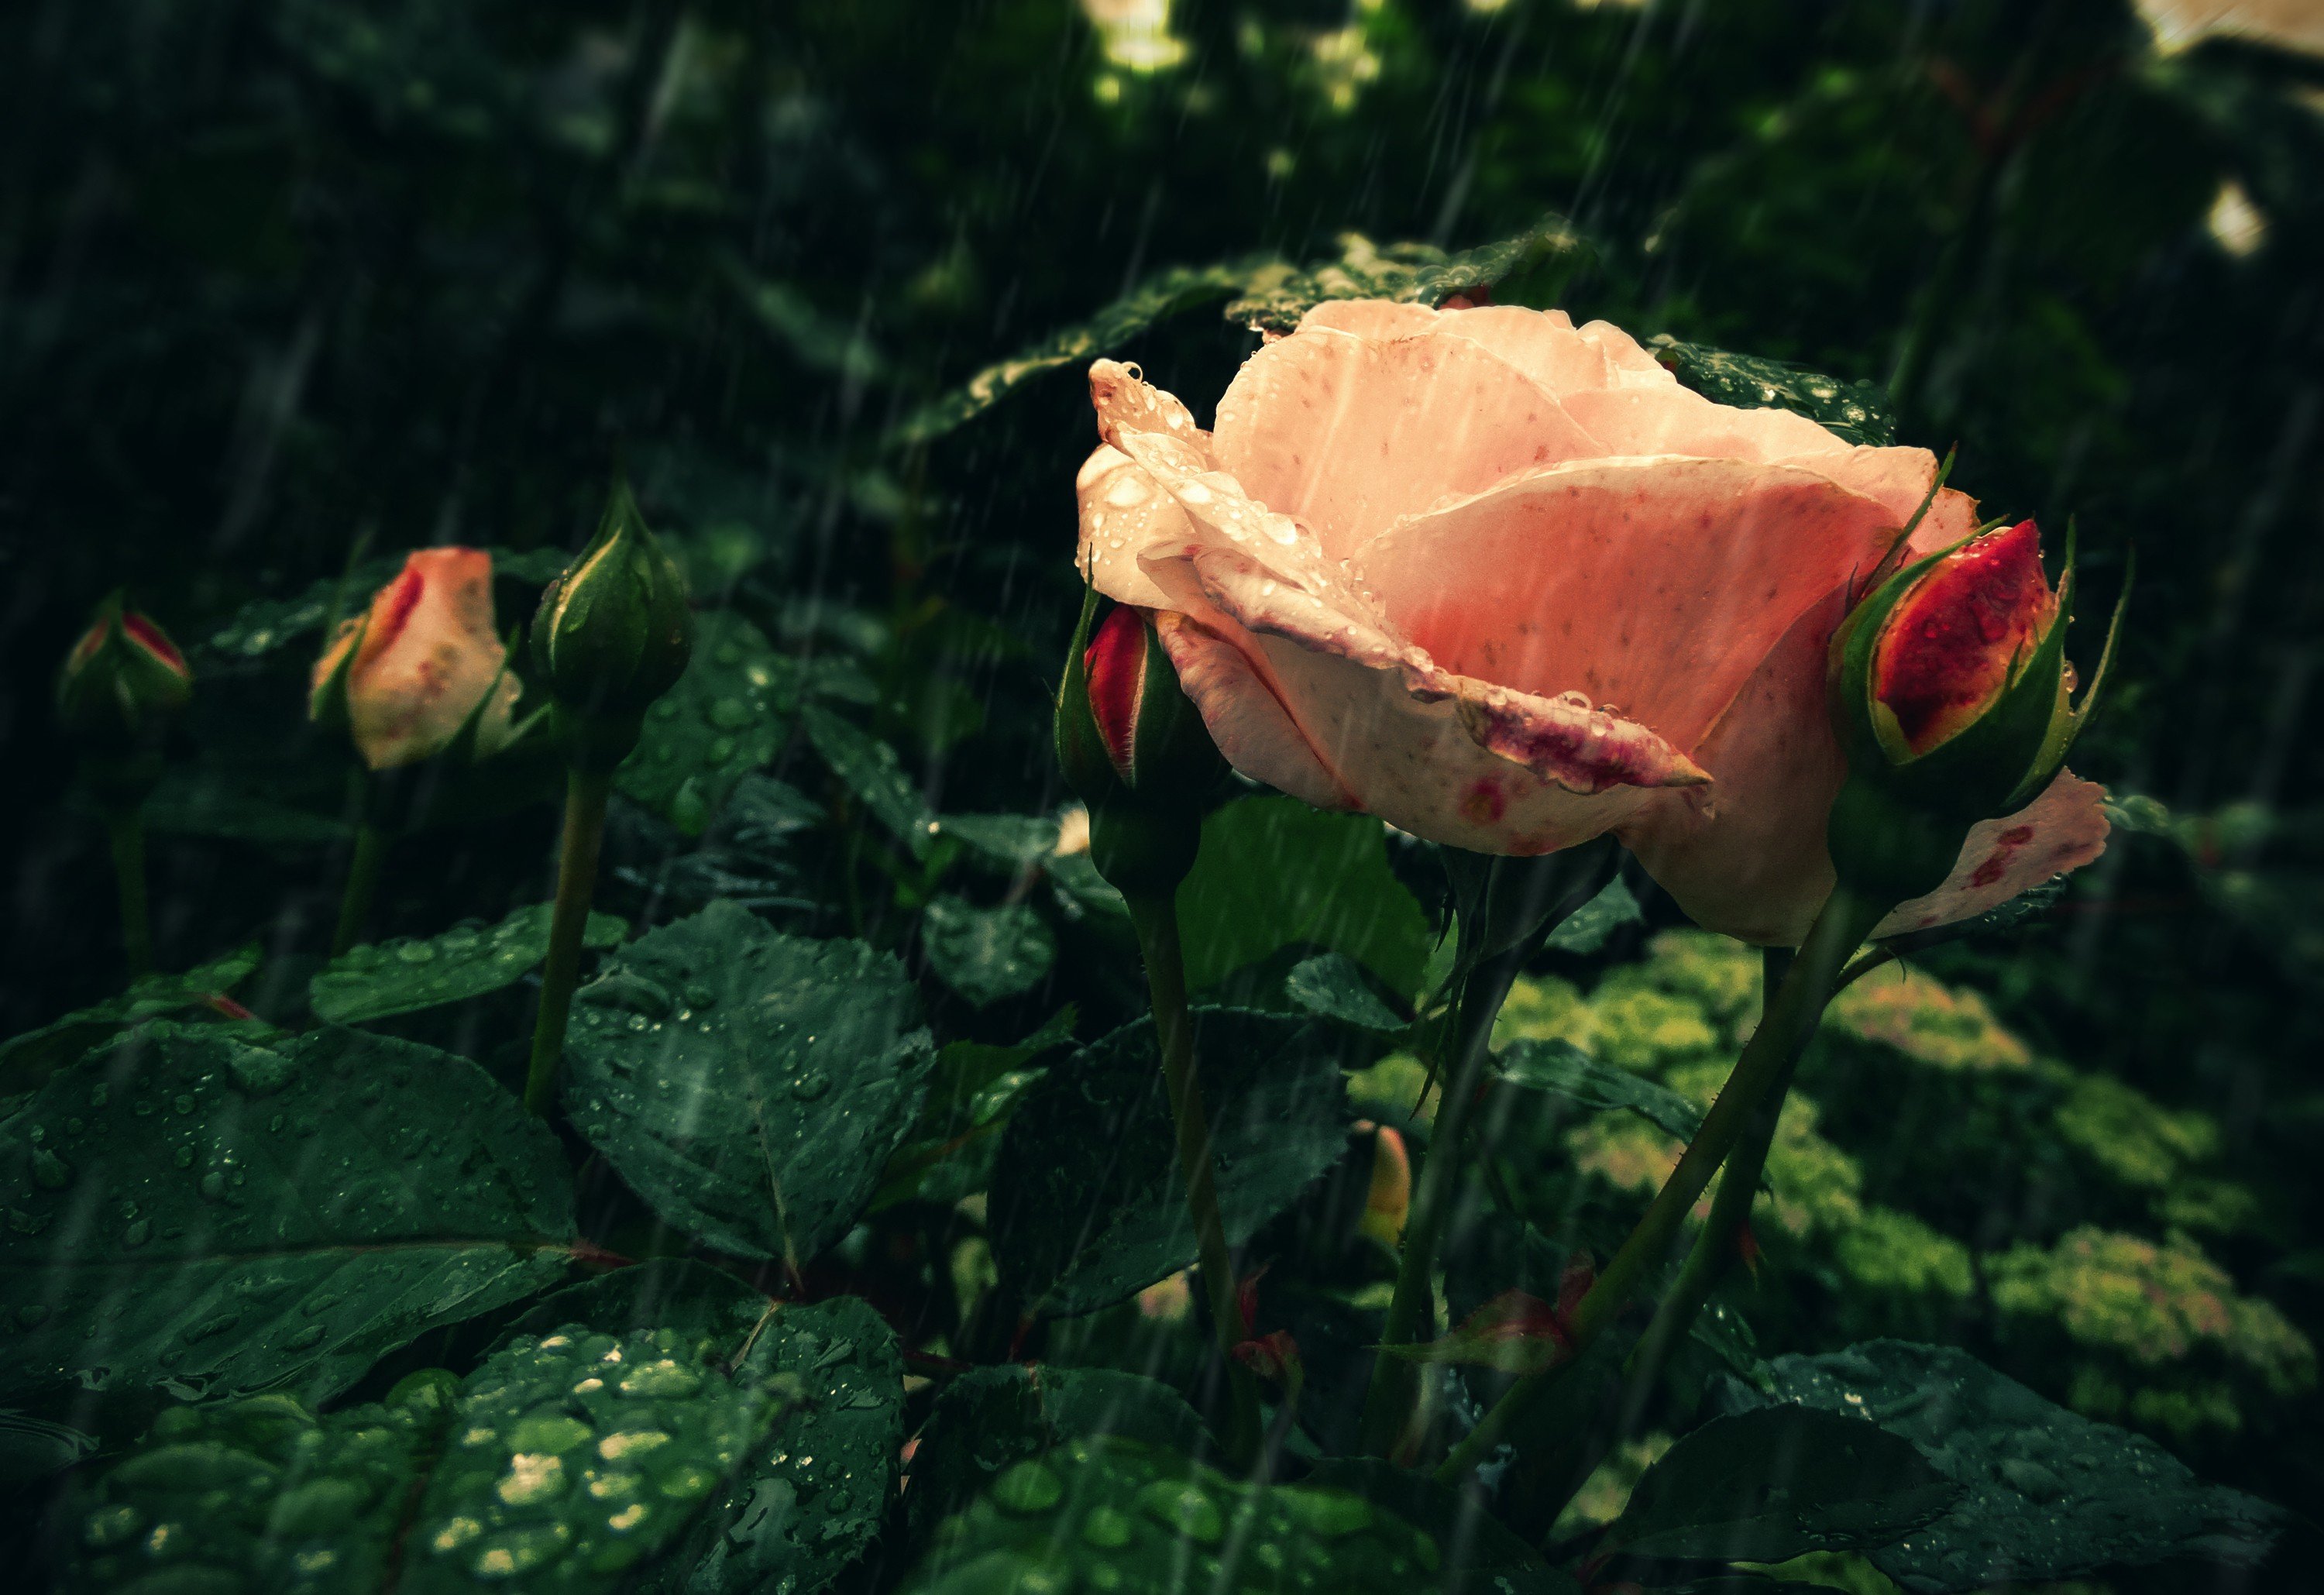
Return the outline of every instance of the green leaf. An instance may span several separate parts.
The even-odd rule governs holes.
[[[1580,1587],[1568,1573],[1547,1564],[1537,1551],[1492,1517],[1480,1499],[1434,1482],[1428,1475],[1369,1458],[1327,1459],[1306,1476],[1305,1483],[1356,1494],[1432,1534],[1449,1559],[1438,1575],[1447,1590],[1474,1590],[1479,1595],[1579,1595]]]
[[[914,1537],[923,1537],[943,1517],[966,1507],[1002,1470],[1071,1440],[1116,1435],[1184,1452],[1205,1450],[1209,1440],[1199,1415],[1175,1389],[1154,1379],[1111,1369],[1010,1365],[973,1368],[948,1382],[935,1402],[913,1458],[908,1504]]]
[[[1563,1040],[1522,1039],[1510,1044],[1497,1056],[1499,1079],[1510,1086],[1562,1096],[1591,1110],[1629,1110],[1679,1139],[1691,1141],[1702,1124],[1702,1111],[1692,1102],[1670,1088],[1619,1066],[1599,1062]]]
[[[1422,908],[1388,865],[1385,827],[1372,816],[1325,813],[1287,797],[1253,796],[1231,802],[1205,819],[1199,857],[1177,895],[1189,991],[1198,991],[1286,946],[1305,943],[1352,957],[1403,998],[1417,992],[1434,939]]]
[[[694,648],[682,678],[646,714],[640,741],[618,770],[615,784],[622,793],[669,819],[687,835],[698,835],[744,777],[768,764],[786,741],[801,696],[798,662],[777,653],[755,624],[730,611],[697,614]]]
[[[141,807],[141,816],[150,833],[212,837],[287,850],[305,850],[345,844],[353,830],[344,819],[320,815],[241,789],[224,772],[200,767],[180,767],[168,770]]]
[[[733,1374],[738,1386],[778,1392],[792,1407],[773,1436],[759,1444],[652,1586],[658,1595],[723,1595],[729,1591],[779,1590],[811,1595],[858,1556],[876,1535],[892,1492],[903,1434],[903,1364],[893,1332],[866,1301],[845,1295],[817,1304],[779,1305],[764,1321]]]
[[[1286,991],[1292,1000],[1309,1011],[1360,1028],[1381,1032],[1401,1031],[1408,1023],[1379,999],[1367,984],[1360,966],[1342,953],[1326,953],[1305,960],[1294,967],[1286,980]]]
[[[7,1231],[0,1236],[0,1296],[15,1305],[0,1352],[0,1400],[96,1390],[127,1397],[161,1386],[189,1397],[281,1388],[318,1398],[346,1388],[380,1356],[426,1332],[530,1295],[561,1274],[575,1240],[570,1175],[556,1139],[474,1064],[426,1046],[335,1028],[260,1046],[161,1020],[63,1071],[0,1127],[0,1167],[9,1183]]]
[[[1301,269],[1276,263],[1254,272],[1241,296],[1226,307],[1226,318],[1259,330],[1288,334],[1314,305],[1331,300],[1381,299],[1434,307],[1452,296],[1537,273],[1557,274],[1579,263],[1587,246],[1562,217],[1551,214],[1534,227],[1512,238],[1452,254],[1428,244],[1405,243],[1379,246],[1359,233],[1340,235],[1341,258]]]
[[[138,978],[125,993],[64,1016],[42,1028],[0,1042],[0,1095],[31,1092],[55,1072],[119,1033],[152,1019],[172,1016],[199,1019],[207,1011],[238,1025],[236,1033],[252,1039],[270,1027],[238,1018],[217,1002],[257,969],[262,956],[255,943],[181,974],[156,973]]]
[[[802,717],[810,740],[831,770],[872,815],[901,841],[916,859],[925,857],[930,842],[931,823],[921,794],[904,771],[895,749],[819,705],[810,705]]]
[[[1066,1317],[1108,1305],[1194,1262],[1197,1247],[1185,1206],[1152,1024],[1149,1017],[1116,1030],[1054,1068],[1028,1093],[1006,1130],[989,1199],[996,1260],[1004,1284],[1027,1311]],[[1328,1031],[1314,1021],[1235,1010],[1204,1009],[1194,1013],[1197,1071],[1212,1144],[1221,1206],[1229,1242],[1239,1245],[1289,1204],[1345,1151],[1348,1118],[1344,1087]]]
[[[1881,387],[1867,379],[1848,383],[1799,365],[1685,343],[1664,334],[1648,340],[1647,349],[1686,386],[1720,403],[1743,408],[1782,408],[1809,418],[1852,444],[1886,446],[1895,443],[1895,423]]]
[[[566,1324],[620,1337],[659,1329],[672,1329],[687,1340],[701,1360],[729,1367],[779,1304],[736,1276],[704,1262],[680,1258],[658,1258],[552,1291],[512,1323],[509,1336],[547,1334]]]
[[[146,1444],[108,1470],[77,1504],[84,1587],[367,1594],[392,1590],[435,1595],[489,1583],[518,1591],[608,1591],[676,1541],[783,1409],[767,1385],[731,1385],[667,1330],[616,1337],[574,1324],[541,1338],[520,1337],[456,1384],[438,1369],[405,1379],[384,1403],[322,1415],[281,1393],[163,1412]]]
[[[780,936],[733,903],[715,902],[700,913],[655,931],[622,950],[577,996],[567,1049],[565,1099],[576,1129],[665,1220],[724,1252],[804,1263],[844,1232],[872,1194],[881,1166],[918,1115],[932,1059],[928,1036],[916,1027],[916,993],[895,958],[858,943]]]
[[[922,943],[931,969],[945,983],[979,1009],[1031,989],[1047,976],[1055,960],[1056,944],[1047,925],[1031,907],[1020,903],[980,909],[952,894],[935,897],[923,911]]]
[[[1052,853],[1059,835],[1059,821],[1055,816],[990,815],[944,816],[936,823],[939,834],[959,840],[977,862],[1010,874],[1043,862]]]
[[[1862,1551],[1889,1544],[1943,1513],[1960,1493],[1905,1440],[1854,1419],[1794,1406],[1778,1406],[1716,1419],[1680,1439],[1638,1481],[1624,1511],[1599,1544],[1598,1552],[1681,1559],[1776,1562],[1818,1551]]]
[[[895,429],[890,441],[907,444],[926,442],[947,433],[1001,401],[1029,381],[1065,366],[1081,367],[1093,358],[1110,354],[1148,327],[1200,305],[1247,291],[1254,279],[1275,262],[1268,256],[1256,255],[1204,268],[1170,267],[1146,278],[1129,293],[1101,309],[1086,321],[1056,333],[1008,360],[985,367],[960,388],[918,409]]]
[[[873,1203],[874,1210],[915,1199],[952,1203],[984,1187],[1005,1126],[1019,1102],[1045,1071],[1028,1066],[1034,1058],[1070,1041],[1077,1010],[1069,1003],[1024,1042],[1006,1046],[964,1041],[950,1042],[939,1050],[926,1102],[908,1139],[890,1157]]]
[[[1126,1439],[1070,1440],[1041,1458],[1019,1461],[994,1478],[983,1498],[940,1526],[928,1556],[903,1580],[904,1595],[971,1595],[971,1591],[1102,1589],[1119,1595],[1185,1595],[1219,1590],[1331,1589],[1359,1595],[1416,1595],[1443,1588],[1436,1574],[1444,1558],[1436,1537],[1351,1492],[1322,1487],[1251,1485],[1178,1454]]]
[[[51,1422],[12,1411],[0,1411],[0,1485],[20,1485],[70,1467],[94,1453],[99,1444],[97,1438],[68,1424]]]
[[[1618,873],[1596,896],[1567,917],[1550,933],[1545,944],[1550,949],[1582,956],[1599,954],[1615,933],[1628,926],[1643,923],[1644,915],[1632,890]]]
[[[1961,1492],[1950,1511],[1893,1546],[1872,1553],[1873,1563],[1907,1590],[1934,1594],[2014,1582],[2033,1583],[2185,1555],[2249,1566],[2264,1555],[2283,1519],[2280,1508],[2233,1489],[2205,1484],[2160,1446],[2140,1436],[2062,1409],[1957,1349],[1881,1339],[1821,1356],[1784,1356],[1767,1365],[1774,1387],[1766,1396],[1737,1382],[1728,1388],[1729,1403],[1749,1408],[1782,1402],[1868,1422],[1909,1441]]]
[[[430,938],[401,940],[357,946],[330,963],[309,981],[309,1004],[317,1017],[328,1023],[351,1025],[469,999],[514,984],[547,958],[553,905],[543,903],[518,909],[493,927],[461,925]],[[584,945],[601,948],[618,945],[629,927],[620,917],[592,912],[584,929]]]

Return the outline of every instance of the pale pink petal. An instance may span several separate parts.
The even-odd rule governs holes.
[[[1461,338],[1425,337],[1379,341],[1319,329],[1259,349],[1247,361],[1219,403],[1213,445],[1217,460],[1258,501],[1307,525],[1330,557],[1343,559],[1397,521],[1452,495],[1474,493],[1518,471],[1606,451],[1546,391],[1480,345]]]
[[[1360,602],[1309,585],[1231,549],[1196,548],[1173,559],[1149,558],[1148,567],[1177,608],[1211,619],[1222,614],[1250,633],[1285,640],[1310,652],[1342,659],[1399,683],[1410,704],[1395,712],[1418,715],[1428,723],[1432,740],[1443,720],[1441,705],[1452,704],[1456,720],[1480,747],[1527,770],[1535,778],[1584,795],[1622,787],[1698,784],[1704,775],[1686,756],[1642,726],[1581,702],[1532,695],[1442,670],[1424,650],[1406,645],[1366,618]],[[1309,705],[1279,686],[1277,690],[1305,728],[1345,718],[1345,707],[1330,704]],[[1307,730],[1327,765],[1345,773],[1325,734]]]
[[[1530,474],[1406,522],[1366,548],[1355,567],[1389,625],[1451,671],[1545,696],[1576,691],[1647,727],[1681,750],[1692,749],[1794,621],[1852,575],[1879,564],[1898,526],[1883,507],[1807,470],[1736,460],[1589,461]]]
[[[1360,801],[1326,764],[1271,682],[1272,671],[1247,632],[1231,625],[1223,629],[1240,640],[1240,644],[1189,616],[1165,610],[1154,615],[1158,636],[1190,700],[1195,705],[1220,751],[1237,770],[1321,808],[1358,809]]]
[[[1464,723],[1457,697],[1416,698],[1397,671],[1377,669],[1272,635],[1257,635],[1254,647],[1268,664],[1283,702],[1296,706],[1322,764],[1338,772],[1361,807],[1411,834],[1447,844],[1491,853],[1536,854],[1571,846],[1606,833],[1637,809],[1647,789],[1625,786],[1592,797],[1578,794],[1480,746]],[[1217,728],[1210,705],[1204,720]]]
[[[1417,304],[1379,300],[1327,300],[1318,303],[1303,315],[1296,330],[1300,335],[1314,330],[1327,330],[1379,341],[1425,335],[1435,326],[1441,312]]]
[[[2013,815],[1978,824],[1971,830],[1959,863],[1938,891],[1899,907],[1875,932],[1879,936],[1899,935],[1971,918],[1992,909],[2054,876],[2084,866],[2103,853],[2109,827],[2103,808],[2104,787],[2062,771],[2033,804]]]
[[[1462,338],[1483,346],[1546,391],[1565,400],[1585,391],[1618,386],[1624,375],[1597,342],[1583,337],[1563,313],[1543,313],[1515,307],[1483,307],[1440,315],[1428,330],[1433,336]]]
[[[1657,793],[1620,834],[1648,873],[1696,924],[1756,945],[1797,945],[1832,888],[1835,878],[1826,848],[1825,818],[1846,774],[1845,761],[1828,724],[1826,683],[1829,639],[1849,607],[1846,591],[1835,589],[1794,622],[1694,751],[1714,784],[1705,790]]]
[[[1191,531],[1183,511],[1141,466],[1111,445],[1101,445],[1083,466],[1075,480],[1080,527],[1078,562],[1085,579],[1118,601],[1149,609],[1163,603],[1162,595],[1139,567],[1138,556],[1157,543],[1185,540]]]
[[[1675,382],[1675,378],[1628,332],[1605,320],[1593,320],[1578,328],[1581,337],[1602,352],[1623,384],[1655,385]]]
[[[460,547],[419,550],[409,557],[402,573],[375,595],[348,676],[347,696],[351,734],[370,767],[383,769],[410,763],[442,750],[492,687],[506,652],[494,631],[489,553]]]
[[[1950,487],[1940,489],[1928,512],[1915,528],[1903,552],[1904,561],[1914,560],[1959,542],[1973,533],[1978,522],[1977,501]]]

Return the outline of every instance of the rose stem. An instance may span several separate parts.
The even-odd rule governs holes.
[[[1199,1264],[1210,1302],[1218,1351],[1229,1389],[1231,1414],[1224,1450],[1236,1468],[1248,1467],[1255,1459],[1260,1440],[1258,1394],[1251,1372],[1235,1357],[1235,1348],[1247,1335],[1215,1186],[1211,1142],[1195,1073],[1192,1035],[1185,994],[1183,954],[1174,899],[1167,893],[1124,893],[1146,965],[1163,1071],[1172,1111],[1178,1161],[1197,1238]]]
[[[1738,1255],[1738,1240],[1750,1213],[1802,1048],[1795,1050],[1764,1099],[1753,1107],[1720,1178],[1707,1222],[1695,1239],[1679,1275],[1628,1360],[1626,1370],[1632,1390],[1630,1404],[1634,1409],[1656,1380],[1671,1351],[1688,1330]],[[1769,948],[1765,951],[1763,992],[1778,990],[1793,959],[1791,949]],[[1636,1415],[1633,1410],[1621,1426],[1627,1430]]]
[[[152,972],[153,963],[146,871],[144,832],[140,811],[134,804],[108,805],[105,816],[117,890],[123,947],[128,972],[133,980]]]
[[[612,772],[575,768],[569,771],[555,900],[548,954],[528,1073],[525,1103],[535,1115],[546,1117],[550,1111],[557,1065],[563,1050],[571,1002],[577,982],[583,939],[593,899]]]
[[[1492,1026],[1522,964],[1523,955],[1514,950],[1489,960],[1471,972],[1462,987],[1452,1048],[1427,1147],[1415,1187],[1400,1249],[1398,1275],[1380,1332],[1381,1345],[1412,1343],[1424,1317],[1433,1317],[1434,1258],[1449,1220],[1462,1161],[1462,1144],[1488,1058]],[[1372,1454],[1388,1456],[1407,1429],[1422,1377],[1419,1366],[1391,1355],[1376,1357],[1360,1428],[1360,1444]]]
[[[1729,1078],[1667,1182],[1567,1323],[1571,1349],[1556,1366],[1519,1378],[1435,1471],[1440,1481],[1452,1482],[1491,1453],[1506,1432],[1524,1416],[1540,1390],[1576,1360],[1661,1265],[1675,1234],[1719,1166],[1741,1139],[1757,1106],[1784,1081],[1817,1028],[1834,980],[1847,959],[1887,910],[1841,887],[1829,899]]]
[[[384,857],[385,835],[374,818],[379,795],[374,779],[359,767],[350,776],[350,803],[355,816],[353,844],[331,949],[334,958],[346,954],[361,938],[370,914]]]

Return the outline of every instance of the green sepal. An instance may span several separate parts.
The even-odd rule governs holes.
[[[1966,842],[1971,822],[1949,817],[1902,798],[1876,776],[1850,773],[1834,801],[1828,823],[1827,844],[1840,885],[1868,900],[1894,904],[1914,900],[1936,890],[1947,879]]]
[[[59,673],[55,700],[58,717],[67,733],[88,749],[129,749],[148,741],[162,721],[184,707],[191,697],[191,673],[181,662],[175,669],[131,636],[125,625],[124,595],[117,590],[100,603]],[[167,639],[148,617],[142,622]]]

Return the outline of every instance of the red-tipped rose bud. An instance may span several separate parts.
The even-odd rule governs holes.
[[[479,756],[507,742],[520,684],[506,669],[507,649],[494,630],[491,555],[484,550],[452,547],[414,550],[397,576],[375,593],[365,612],[342,622],[312,671],[309,711],[312,721],[346,728],[364,762],[374,770],[408,765],[441,751],[467,732]]]
[[[124,608],[117,593],[101,604],[91,623],[68,655],[59,677],[56,700],[59,717],[68,732],[93,751],[122,750],[141,742],[168,716],[183,708],[191,696],[192,673],[180,651],[162,630],[146,615]]]
[[[1118,605],[1093,630],[1093,595],[1075,634],[1056,715],[1056,742],[1061,767],[1090,813],[1092,861],[1104,878],[1126,893],[1172,891],[1191,868],[1198,845],[1203,800],[1222,778],[1226,768],[1148,619],[1136,608]]]
[[[2054,779],[2096,696],[2098,679],[2079,706],[2070,702],[2074,674],[2063,650],[2074,579],[2072,551],[2055,593],[2042,568],[2037,526],[2029,520],[1970,538],[1897,571],[1859,604],[1837,632],[1832,648],[1832,712],[1850,773],[1831,816],[1831,852],[1842,880],[1897,901],[1923,895],[1941,882],[1956,860],[1968,825],[2024,807]]]

